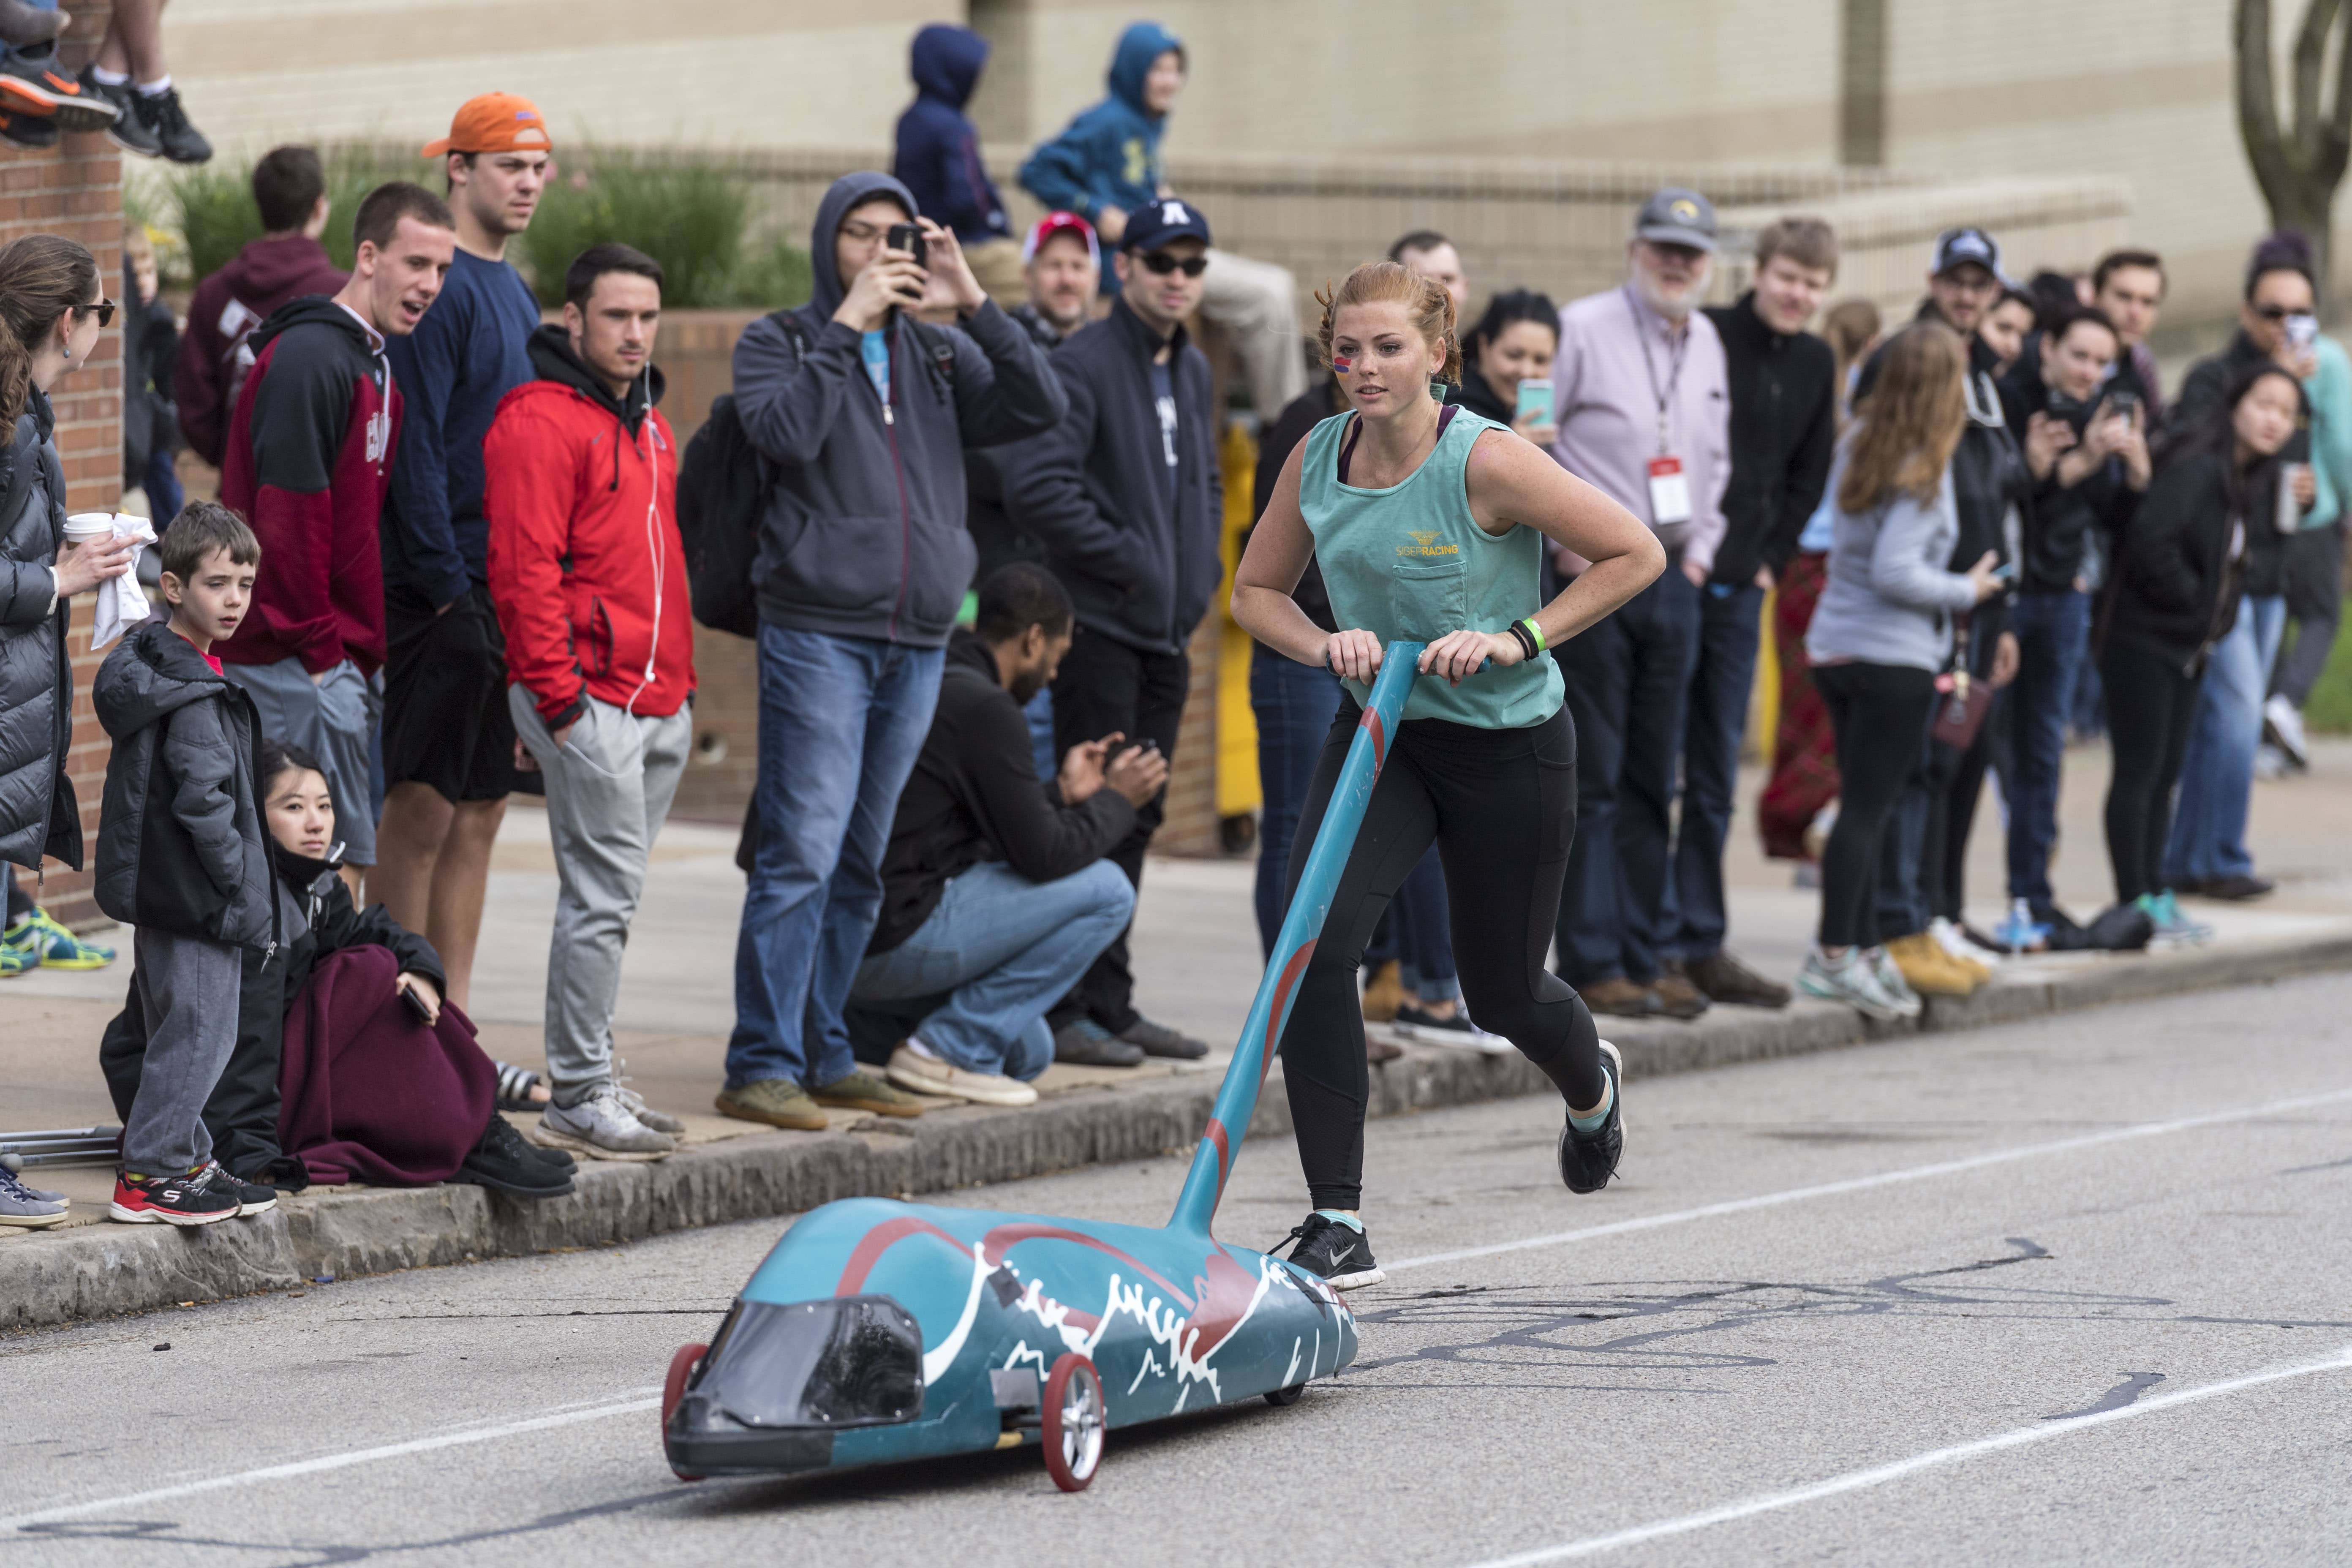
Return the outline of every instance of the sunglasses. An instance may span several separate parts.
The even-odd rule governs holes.
[[[82,314],[95,313],[102,330],[110,325],[116,308],[116,303],[110,299],[103,299],[95,304],[75,308]]]
[[[2293,315],[2309,313],[2273,304],[2253,307],[2254,313],[2263,320],[2273,322],[2282,321]]]
[[[1188,278],[1197,278],[1202,275],[1207,265],[1206,256],[1201,255],[1181,259],[1164,253],[1156,252],[1140,257],[1141,264],[1152,273],[1165,277],[1180,270]]]

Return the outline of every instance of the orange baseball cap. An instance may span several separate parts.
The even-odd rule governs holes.
[[[467,100],[454,115],[448,136],[425,145],[421,155],[431,159],[451,153],[477,153],[518,151],[551,151],[551,142],[537,106],[522,97],[503,93],[487,93]]]

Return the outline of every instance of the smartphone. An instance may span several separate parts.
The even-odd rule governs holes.
[[[925,239],[920,230],[914,224],[904,223],[891,226],[886,234],[886,246],[889,248],[911,253],[914,260],[919,267],[927,266],[927,251]]]
[[[2014,561],[2001,563],[1990,574],[1996,582],[2008,583],[2014,579],[2017,568]]]
[[[2137,394],[2128,388],[2118,388],[2110,391],[2105,399],[2107,413],[2128,423],[2134,417],[2139,401]]]
[[[1515,423],[1531,415],[1535,416],[1534,424],[1544,425],[1552,424],[1553,384],[1548,380],[1531,377],[1518,382],[1516,395]]]
[[[400,998],[408,1009],[421,1023],[431,1024],[433,1020],[432,1015],[420,994],[412,988],[404,987],[399,990]]]
[[[2319,321],[2315,315],[2305,313],[2294,313],[2287,316],[2284,321],[2285,334],[2288,342],[2298,353],[2306,353],[2311,351],[2319,334]]]
[[[2070,420],[2082,411],[2083,405],[2056,386],[2046,388],[2045,409],[2052,417]]]

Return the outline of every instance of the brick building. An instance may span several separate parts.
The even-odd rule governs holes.
[[[78,239],[95,254],[107,296],[119,296],[121,272],[121,173],[120,153],[104,134],[66,135],[58,150],[36,153],[0,144],[0,244],[32,233],[56,233]],[[111,510],[121,497],[121,342],[119,324],[106,330],[89,366],[67,377],[51,392],[70,510]],[[74,724],[68,766],[78,795],[87,849],[93,854],[109,743],[90,708],[90,690],[100,658],[90,651],[90,612],[86,602],[74,605],[69,642],[74,679]],[[50,860],[36,895],[58,918],[79,926],[98,920],[89,870],[74,872]],[[64,46],[68,64],[77,69],[94,51],[106,25],[107,5],[77,4]]]

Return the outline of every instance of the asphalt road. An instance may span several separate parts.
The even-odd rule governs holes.
[[[1091,1491],[1057,1493],[1034,1450],[792,1480],[676,1482],[662,1462],[652,1404],[670,1349],[707,1332],[780,1227],[756,1223],[614,1249],[315,1286],[302,1292],[0,1341],[0,1556],[16,1564],[700,1563],[1387,1563],[1467,1565],[1594,1558],[1615,1563],[2340,1563],[2352,1500],[2352,979],[2323,979],[1633,1085],[1622,1183],[1585,1200],[1560,1190],[1550,1160],[1559,1111],[1532,1100],[1372,1124],[1367,1211],[1391,1283],[1356,1294],[1363,1343],[1358,1365],[1284,1411],[1255,1402],[1115,1435]],[[1174,1198],[1181,1165],[1159,1160],[961,1194],[977,1205],[1158,1223]],[[1302,1213],[1295,1154],[1270,1142],[1244,1152],[1219,1230],[1264,1246]]]

